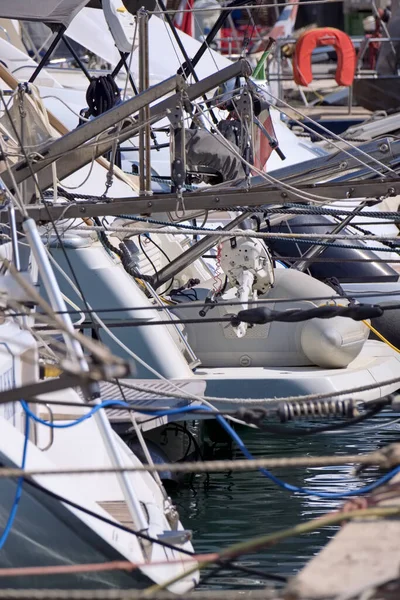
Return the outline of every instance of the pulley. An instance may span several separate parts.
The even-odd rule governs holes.
[[[155,0],[122,0],[123,4],[128,12],[129,12],[133,15],[137,15],[138,11],[142,8],[146,11],[151,12],[156,9],[157,1]]]

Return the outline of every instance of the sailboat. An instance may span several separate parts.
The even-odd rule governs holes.
[[[259,192],[258,204],[263,204],[262,195],[270,187],[262,180],[243,178],[184,195],[184,207],[180,194],[162,194],[137,196],[138,179],[114,168],[113,187],[106,188],[114,201],[102,198],[107,168],[94,160],[93,152],[80,156],[78,148],[98,134],[137,111],[151,108],[154,115],[153,123],[162,121],[176,86],[175,78],[160,81],[153,86],[82,125],[70,135],[46,142],[44,163],[39,158],[32,167],[38,173],[39,185],[48,190],[54,183],[54,173],[42,168],[68,149],[70,159],[58,158],[56,167],[61,183],[76,190],[68,195],[53,197],[44,210],[58,220],[58,230],[64,242],[64,251],[50,225],[42,228],[57,266],[58,282],[62,290],[80,310],[85,311],[82,295],[104,325],[99,337],[118,356],[135,360],[134,377],[139,380],[160,377],[176,392],[181,383],[194,382],[202,385],[206,395],[192,395],[191,399],[200,402],[211,399],[215,408],[253,406],[267,395],[267,400],[304,394],[338,392],[356,388],[360,381],[371,383],[371,390],[361,396],[372,400],[398,388],[396,382],[386,384],[398,370],[398,355],[388,345],[368,339],[368,325],[339,317],[325,322],[313,321],[295,326],[273,323],[266,326],[225,325],[224,321],[251,307],[255,301],[268,301],[273,307],[279,301],[284,309],[316,307],[330,303],[348,303],[348,299],[325,284],[302,272],[275,267],[266,246],[260,241],[249,242],[237,229],[248,217],[242,213],[227,225],[220,251],[221,274],[227,285],[218,285],[214,272],[200,257],[219,240],[200,228],[203,240],[191,246],[189,235],[165,235],[161,230],[170,224],[187,221],[217,203],[224,208],[229,206],[227,198],[237,196],[242,204]],[[187,87],[188,98],[193,101],[215,89],[219,84],[235,77],[249,77],[250,71],[245,61],[223,65],[224,57],[218,57],[222,69]],[[320,164],[322,173],[334,169],[340,157],[322,156],[310,146],[298,142],[291,150],[305,158],[313,157],[312,171]],[[78,230],[82,215],[120,218],[107,226],[100,240],[88,226],[86,233]],[[147,224],[146,238],[138,237],[140,218],[135,224],[135,216],[141,213],[156,215],[156,223]],[[206,319],[197,323],[184,323],[190,315],[208,314],[210,308],[221,324],[208,326]],[[179,307],[187,289],[192,290],[200,306]],[[16,181],[28,180],[30,175],[23,164],[14,166]],[[172,305],[166,306],[158,290],[170,283]],[[153,16],[147,24],[157,35],[167,24]],[[27,208],[37,220],[44,220],[43,208],[38,204]],[[175,140],[175,160],[179,160],[179,124],[177,120],[173,129]],[[300,172],[307,166],[297,162],[291,172]],[[102,154],[113,146],[105,141],[98,153]],[[151,256],[141,245],[141,240],[153,247]],[[251,253],[251,268],[240,254]],[[133,134],[124,131],[119,140],[129,140]],[[114,235],[113,225],[124,230],[124,235]],[[116,311],[112,320],[106,310],[108,306]],[[209,57],[202,67],[210,74]],[[73,284],[73,276],[81,283],[81,291]],[[294,139],[293,134],[287,134],[288,148]],[[278,190],[276,198],[291,198]],[[64,27],[68,24],[65,15],[59,17]],[[169,324],[162,320],[163,312],[168,315]],[[74,39],[82,44],[83,38],[74,34]],[[338,184],[336,192],[340,198],[342,188]],[[368,195],[374,188],[362,187]],[[156,396],[148,381],[148,392]],[[179,39],[186,41],[183,33],[178,33]],[[115,251],[119,242],[124,249]],[[188,43],[200,46],[194,39]],[[158,65],[163,64],[157,52]]]
[[[36,137],[25,141],[27,156],[19,157],[22,149],[10,118],[1,122],[11,164],[3,164],[2,179],[14,194],[22,187],[25,203],[8,216],[8,227],[18,220],[13,232],[13,258],[19,256],[17,268],[33,284],[40,280],[40,311],[28,314],[31,328],[47,352],[53,351],[55,364],[78,383],[90,354],[96,358],[89,366],[100,382],[100,397],[121,400],[123,390],[141,391],[142,408],[176,406],[186,420],[188,407],[208,407],[201,417],[212,417],[212,410],[233,413],[240,408],[275,406],[279,400],[301,403],[308,397],[352,398],[368,404],[398,389],[399,354],[386,343],[369,339],[370,319],[354,320],[340,316],[289,323],[278,319],[282,313],[357,308],[347,290],[336,290],[307,273],[316,252],[299,256],[307,269],[285,269],[285,256],[278,262],[261,230],[267,215],[269,229],[294,220],[286,203],[297,203],[298,209],[334,207],[346,197],[362,209],[364,200],[386,195],[392,198],[399,191],[397,177],[383,177],[385,170],[396,166],[398,146],[388,156],[377,146],[365,146],[362,169],[356,151],[344,160],[343,153],[320,153],[287,135],[288,148],[293,141],[294,153],[303,149],[304,163],[294,160],[283,172],[258,170],[256,177],[244,169],[241,177],[215,182],[215,173],[194,171],[189,174],[206,185],[191,185],[190,192],[178,183],[190,169],[178,169],[186,157],[182,136],[181,99],[205,105],[216,88],[234,78],[249,80],[250,72],[244,60],[236,64],[228,64],[195,83],[162,79],[94,118],[88,118],[70,133],[62,133],[59,120],[42,106],[33,86],[21,86],[14,95],[14,126],[22,131],[24,114],[35,115]],[[185,595],[198,581],[191,571],[195,563],[189,539],[161,486],[149,475],[129,474],[129,481],[118,481],[116,474],[82,476],[57,474],[32,475],[24,484],[16,521],[0,559],[25,567],[44,566],[49,547],[53,548],[52,567],[71,562],[82,571],[74,574],[49,569],[46,577],[31,569],[31,580],[13,575],[8,586],[141,588],[151,580],[166,586],[174,575],[180,581],[169,585],[170,591]],[[81,464],[83,455],[89,467],[141,465],[132,452],[111,427],[108,418],[143,433],[146,424],[133,424],[125,406],[112,409],[96,421],[92,417],[69,429],[55,430],[48,425],[78,421],[87,408],[85,394],[78,396],[70,385],[58,396],[51,392],[28,405],[4,405],[0,454],[5,467],[22,464],[26,470],[59,470]],[[135,143],[140,111],[149,110],[152,127],[172,113],[172,180],[146,181],[142,158],[148,148],[140,142],[138,178],[104,160],[116,139]],[[10,377],[10,356],[2,374],[8,388],[31,384],[31,400],[35,400],[35,375]],[[61,98],[80,109],[79,92],[54,85],[55,97]],[[5,344],[17,343],[22,323],[7,333],[5,322],[0,328]],[[27,363],[36,365],[37,341],[24,333],[23,347],[33,350]],[[41,327],[46,296],[52,305],[53,327]],[[12,501],[16,483],[2,477],[5,499]],[[229,99],[245,103],[251,82]],[[28,539],[26,554],[16,553],[18,535]],[[34,419],[33,440],[27,443],[26,422]],[[263,307],[276,312],[275,318],[263,320]],[[69,351],[61,357],[56,352],[63,342]],[[288,209],[288,213],[267,213],[270,208]],[[215,214],[198,225],[206,210]],[[42,193],[37,197],[32,170]],[[224,157],[236,156],[231,145]],[[139,539],[127,531],[132,527],[140,534]],[[49,380],[52,385],[62,383],[62,377]],[[56,398],[69,404],[54,406]],[[203,257],[217,247],[216,254]],[[328,239],[325,232],[317,241]]]
[[[1,536],[0,569],[14,567],[3,583],[10,587],[83,589],[104,588],[142,588],[154,581],[160,583],[169,579],[173,570],[178,575],[188,568],[193,550],[189,532],[183,530],[177,514],[159,480],[147,473],[135,472],[127,476],[113,473],[82,478],[78,475],[61,476],[62,470],[82,466],[82,459],[87,467],[140,466],[140,461],[112,429],[106,418],[86,418],[88,409],[83,406],[81,397],[65,383],[48,392],[43,387],[39,391],[39,367],[52,351],[39,335],[35,335],[30,325],[32,319],[26,306],[29,296],[12,276],[13,270],[9,267],[1,276],[3,307],[10,313],[3,317],[0,327],[0,380],[1,384],[0,427],[1,432],[0,459],[3,468],[16,468],[22,464],[22,469],[38,471],[42,474],[23,478],[1,477]],[[46,258],[40,237],[35,236],[36,226],[32,221],[27,225],[39,271],[46,269],[48,289],[54,300],[61,297],[56,287],[50,288],[52,279],[51,268]],[[8,258],[22,272],[14,229],[11,233],[12,241],[1,245],[2,264]],[[196,584],[196,575],[180,582],[170,590],[181,594]],[[28,401],[35,395],[34,405],[18,401],[23,393]],[[118,570],[118,561],[125,561],[125,569]],[[10,224],[13,223],[13,209],[10,205]],[[13,316],[19,308],[25,316]],[[24,281],[30,285],[30,278],[25,276]],[[20,576],[27,567],[26,577]]]
[[[1,442],[0,447],[1,464],[4,469],[18,467],[41,474],[16,478],[2,476],[0,569],[13,567],[3,581],[9,587],[82,589],[143,588],[154,582],[162,585],[174,575],[180,580],[168,587],[175,594],[185,593],[197,583],[196,573],[185,576],[186,571],[193,570],[191,534],[181,526],[178,515],[158,478],[144,472],[125,473],[122,469],[142,466],[133,452],[112,429],[104,410],[95,399],[97,395],[91,383],[82,397],[64,381],[40,387],[39,366],[50,359],[63,366],[62,371],[79,368],[73,385],[78,387],[84,372],[93,375],[81,346],[74,336],[74,328],[55,278],[46,250],[35,223],[30,219],[24,219],[24,243],[18,243],[13,200],[7,189],[3,187],[3,205],[8,208],[8,241],[1,246],[2,273],[0,277],[4,312],[0,328],[1,349],[0,376],[2,400],[0,411]],[[54,342],[46,341],[35,328],[31,307],[37,305],[36,278],[38,273],[51,306],[47,311],[59,311],[61,315],[55,326],[62,333],[55,352]],[[62,475],[62,470],[82,466],[82,459],[94,470],[110,466],[110,473],[83,478],[78,475]],[[102,369],[100,345],[93,342],[91,347],[98,360],[98,368]],[[91,410],[96,414],[90,419],[83,402],[89,398],[93,402]],[[109,355],[109,368],[123,364]],[[38,125],[43,113],[36,114]],[[120,468],[120,473],[113,473],[112,468]],[[10,119],[8,124],[15,135]],[[145,441],[141,438],[145,454]]]

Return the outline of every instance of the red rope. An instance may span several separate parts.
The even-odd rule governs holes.
[[[89,572],[111,571],[115,570],[132,571],[142,567],[169,565],[195,561],[199,563],[218,560],[218,553],[194,555],[173,560],[163,561],[155,561],[144,563],[132,563],[128,561],[116,561],[100,563],[94,563],[70,565],[34,566],[26,567],[0,568],[0,577],[53,575],[62,574],[71,574]]]
[[[223,272],[221,268],[221,262],[222,244],[219,244],[217,248],[216,269],[216,271],[214,277],[213,289],[215,294],[218,294],[222,288],[223,284],[223,282],[221,278],[221,276]]]

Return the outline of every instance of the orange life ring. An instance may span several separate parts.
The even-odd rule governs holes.
[[[314,49],[319,46],[328,46],[332,45],[336,50],[338,64],[335,76],[337,84],[343,86],[348,86],[352,85],[354,79],[356,66],[356,55],[353,43],[349,36],[345,33],[337,29],[328,27],[324,28],[319,28],[305,32],[299,38],[296,44],[293,62],[294,82],[299,85],[308,86],[313,80],[311,61],[311,56]]]

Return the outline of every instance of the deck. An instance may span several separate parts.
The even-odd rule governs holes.
[[[125,501],[106,501],[104,502],[98,502],[99,506],[106,511],[109,515],[115,519],[122,525],[130,528],[135,529],[129,510]]]

